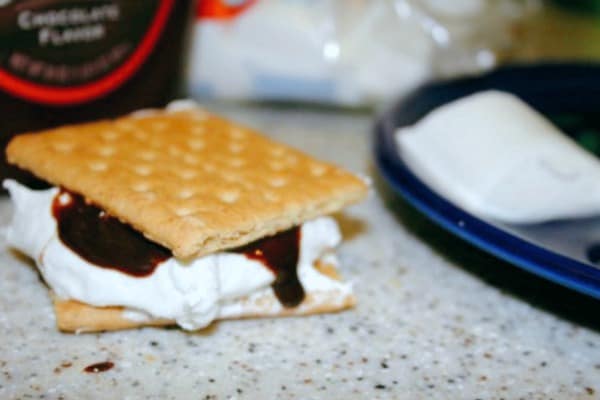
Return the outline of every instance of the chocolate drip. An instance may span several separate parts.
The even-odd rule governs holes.
[[[108,215],[99,208],[87,203],[82,196],[67,191],[63,189],[54,199],[52,207],[53,214],[57,222],[60,240],[73,251],[92,264],[102,267],[118,270],[126,274],[138,277],[145,277],[151,275],[160,263],[171,257],[171,251],[149,240],[129,226]],[[61,201],[63,196],[67,196],[68,201]]]
[[[300,227],[296,227],[291,229],[270,237],[264,238],[239,248],[230,251],[235,252],[242,253],[250,259],[257,260],[275,273],[276,277],[275,281],[272,286],[276,296],[282,305],[286,307],[294,307],[300,304],[304,298],[305,293],[297,274],[297,266],[299,258],[299,251],[301,235]]]
[[[73,251],[89,262],[100,267],[114,269],[136,277],[145,277],[151,275],[160,263],[171,257],[172,253],[167,249],[145,238],[142,234],[95,206],[87,203],[83,197],[62,188],[60,192],[55,198],[52,207],[53,214],[57,222],[60,240]],[[297,274],[297,266],[299,259],[301,232],[299,226],[278,234],[262,239],[230,251],[244,254],[247,258],[259,261],[276,274],[276,278],[272,286],[277,299],[286,307],[295,307],[303,301],[305,293]],[[67,196],[66,201],[60,200]]]

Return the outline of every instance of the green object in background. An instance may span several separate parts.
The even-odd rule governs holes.
[[[600,157],[600,116],[595,114],[577,113],[561,113],[547,116],[557,127],[571,137],[582,147],[599,157]]]
[[[553,2],[564,8],[580,12],[589,12],[600,15],[600,1],[596,0],[553,0]]]
[[[570,129],[579,125],[583,122],[582,117],[576,114],[569,113],[568,114],[557,114],[549,116],[549,118],[551,121],[562,129]]]
[[[586,130],[580,132],[577,138],[577,142],[583,147],[594,154],[598,156],[600,155],[600,132],[593,130]]]

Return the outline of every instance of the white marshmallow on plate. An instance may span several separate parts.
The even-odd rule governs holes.
[[[600,162],[596,157],[579,146],[540,114],[514,95],[498,91],[485,91],[459,99],[435,109],[414,125],[397,129],[396,140],[402,158],[415,174],[434,190],[458,206],[479,217],[515,224],[534,223],[551,220],[584,217],[600,214]]]

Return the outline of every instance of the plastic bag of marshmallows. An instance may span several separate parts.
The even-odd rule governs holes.
[[[296,101],[351,106],[366,106],[401,95],[430,78],[480,72],[495,65],[494,48],[505,46],[511,24],[535,8],[539,0],[236,0],[202,0],[199,4],[194,32],[189,78],[191,94],[196,97],[225,100]]]

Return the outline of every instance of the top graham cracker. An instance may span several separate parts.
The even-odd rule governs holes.
[[[110,214],[131,225],[150,239],[168,248],[179,258],[199,256],[239,246],[289,228],[316,217],[334,212],[363,198],[367,191],[365,183],[354,175],[333,165],[319,161],[297,150],[271,140],[249,129],[196,108],[180,110],[139,113],[117,119],[62,127],[42,132],[19,135],[10,142],[6,151],[9,162],[29,171],[51,183],[81,194]]]

